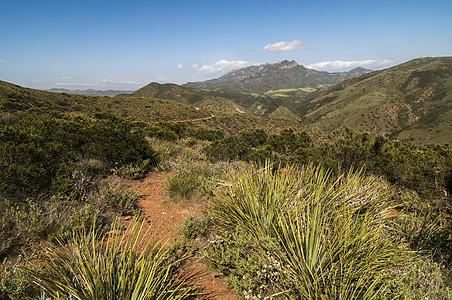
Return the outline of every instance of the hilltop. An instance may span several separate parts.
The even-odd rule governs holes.
[[[190,105],[167,99],[158,99],[146,97],[134,97],[126,96],[106,97],[81,95],[44,91],[26,88],[10,83],[0,81],[0,116],[21,112],[48,112],[71,113],[92,115],[103,112],[111,114],[118,117],[130,119],[136,121],[149,122],[181,120],[192,119],[199,119],[209,117],[210,113],[196,108]]]
[[[272,90],[293,89],[315,89],[325,85],[333,85],[341,82],[349,78],[354,77],[369,72],[367,69],[355,69],[350,72],[331,73],[313,70],[300,65],[295,61],[284,60],[280,62],[272,64],[267,63],[257,66],[251,66],[234,70],[217,79],[208,80],[203,82],[190,82],[184,85],[193,88],[211,90],[233,90],[248,93],[254,93],[261,94]]]
[[[441,57],[437,58],[418,58],[391,68],[366,74],[359,77],[347,80],[323,93],[312,98],[303,104],[305,112],[303,124],[324,132],[330,132],[335,129],[346,127],[363,132],[371,132],[385,135],[400,139],[410,139],[423,143],[452,143],[452,89],[452,57]]]
[[[167,99],[177,101],[183,103],[194,103],[203,100],[205,96],[203,93],[179,85],[173,84],[161,84],[154,82],[152,82],[147,85],[130,94],[130,96],[137,97],[143,97],[154,98]]]

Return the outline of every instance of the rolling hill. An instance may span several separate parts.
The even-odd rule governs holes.
[[[106,112],[121,117],[144,122],[202,120],[203,126],[220,129],[226,132],[236,132],[244,128],[261,127],[272,131],[287,127],[302,128],[321,133],[326,135],[335,130],[347,127],[359,132],[367,132],[404,140],[411,140],[421,143],[452,144],[452,69],[452,57],[441,57],[437,58],[419,58],[388,69],[373,72],[363,69],[351,70],[350,74],[366,74],[350,78],[338,84],[321,90],[313,88],[286,89],[278,92],[279,86],[267,86],[272,89],[263,94],[244,93],[238,90],[225,91],[221,90],[211,91],[189,88],[190,84],[184,85],[151,83],[129,95],[118,95],[114,97],[103,97],[76,95],[35,90],[0,81],[0,111],[3,116],[16,112],[29,110],[33,111],[93,114],[99,112]],[[282,82],[287,79],[281,74],[288,70],[304,70],[303,72],[317,72],[328,77],[331,73],[309,70],[293,62],[284,61],[278,64],[257,66],[236,70],[217,80],[218,83],[239,82],[238,89],[245,80],[251,80],[248,72],[252,71],[270,74],[275,74],[273,82]],[[335,81],[348,76],[337,72]],[[216,118],[206,119],[214,114]],[[299,96],[299,91],[303,91],[303,96]]]
[[[436,58],[418,58],[391,68],[366,74],[359,77],[347,80],[324,93],[308,100],[303,105],[306,112],[303,122],[306,126],[325,132],[330,132],[336,128],[347,127],[359,131],[365,131],[389,136],[399,139],[409,139],[423,143],[452,143],[452,57],[440,57]]]
[[[92,115],[96,113],[103,112],[109,113],[119,117],[130,119],[137,121],[150,122],[182,120],[193,119],[201,119],[211,116],[210,112],[204,111],[196,108],[190,105],[168,99],[158,99],[146,97],[136,97],[124,96],[108,97],[90,96],[51,92],[31,89],[23,87],[2,81],[0,81],[0,116],[5,116],[12,113],[28,111],[45,112],[75,113]]]

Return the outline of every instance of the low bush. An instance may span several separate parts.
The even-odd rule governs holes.
[[[118,182],[110,182],[106,181],[101,184],[99,192],[99,204],[106,206],[106,208],[113,209],[117,214],[122,215],[127,215],[136,214],[139,210],[137,206],[138,199],[140,197],[138,193],[134,194],[123,186]]]
[[[256,278],[260,276],[265,279],[265,289],[256,288],[257,284],[252,288],[239,284],[238,291],[250,297],[271,297],[277,295],[307,299],[370,299],[382,294],[388,284],[387,277],[390,271],[408,258],[405,245],[396,235],[389,213],[396,203],[389,186],[377,178],[366,177],[362,172],[353,172],[344,174],[336,178],[321,169],[310,166],[299,168],[290,165],[282,169],[268,161],[265,166],[249,168],[231,176],[220,193],[212,199],[212,207],[209,211],[215,223],[215,234],[230,245],[220,251],[232,253],[255,253],[247,258],[253,260],[258,269],[245,274],[238,272],[240,268],[228,267],[232,281],[240,283],[242,277]],[[215,265],[222,264],[217,261],[218,251],[211,251],[209,256]],[[273,274],[269,277],[262,277],[264,270]],[[261,265],[257,262],[266,260],[273,263]],[[231,236],[231,232],[239,233]]]
[[[0,299],[25,299],[31,296],[38,296],[35,290],[31,284],[28,276],[24,269],[26,266],[30,268],[32,267],[32,263],[35,259],[36,255],[34,252],[27,252],[23,249],[18,256],[13,259],[9,259],[5,258],[0,264]],[[35,268],[39,268],[36,265]]]
[[[168,183],[167,188],[172,198],[179,200],[189,199],[190,197],[200,185],[201,179],[203,175],[203,170],[201,167],[194,164],[190,164],[183,170],[177,170],[173,176],[168,179]]]
[[[144,223],[133,222],[123,234],[118,224],[114,224],[110,232],[110,236],[102,237],[97,234],[95,228],[91,231],[83,230],[74,231],[69,244],[63,243],[56,247],[52,247],[47,250],[45,256],[45,263],[42,270],[26,269],[38,288],[42,289],[46,297],[57,299],[178,299],[198,299],[202,294],[201,290],[190,280],[190,276],[183,276],[180,272],[187,258],[169,255],[171,249],[157,242],[143,230]]]

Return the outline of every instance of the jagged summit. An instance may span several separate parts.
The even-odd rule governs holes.
[[[276,64],[282,69],[287,69],[292,68],[300,65],[294,60],[290,61],[286,60],[283,60]]]
[[[245,67],[231,71],[219,78],[200,82],[195,82],[187,83],[186,86],[191,88],[213,90],[234,90],[249,93],[264,93],[271,90],[280,89],[317,88],[320,85],[327,85],[336,84],[352,77],[358,76],[369,71],[361,73],[357,70],[351,73],[346,72],[338,73],[331,73],[318,71],[307,68],[299,64],[294,60],[284,60],[277,63],[270,64],[268,63],[260,65]]]

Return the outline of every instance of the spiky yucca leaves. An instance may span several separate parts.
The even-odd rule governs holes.
[[[178,275],[177,270],[183,259],[171,259],[169,253],[170,249],[150,238],[146,237],[147,232],[143,230],[143,223],[133,222],[123,234],[118,224],[114,224],[112,231],[113,235],[100,237],[94,229],[88,232],[83,230],[75,231],[69,244],[48,249],[45,268],[39,272],[28,270],[36,283],[52,299],[74,299],[87,300],[97,299],[101,300],[126,299],[193,299],[202,294],[198,287],[188,284],[189,278]]]
[[[371,299],[381,294],[385,286],[385,276],[390,268],[404,259],[405,254],[403,246],[396,243],[391,235],[390,222],[388,214],[392,205],[391,192],[387,185],[377,178],[366,177],[360,172],[346,174],[334,179],[326,172],[319,168],[308,166],[301,168],[291,167],[274,170],[269,162],[263,167],[246,170],[228,183],[225,190],[214,200],[211,212],[216,221],[219,232],[231,230],[237,226],[256,238],[257,251],[268,255],[269,249],[283,266],[285,279],[275,284],[275,289],[270,292],[286,291],[281,296],[304,299]]]

